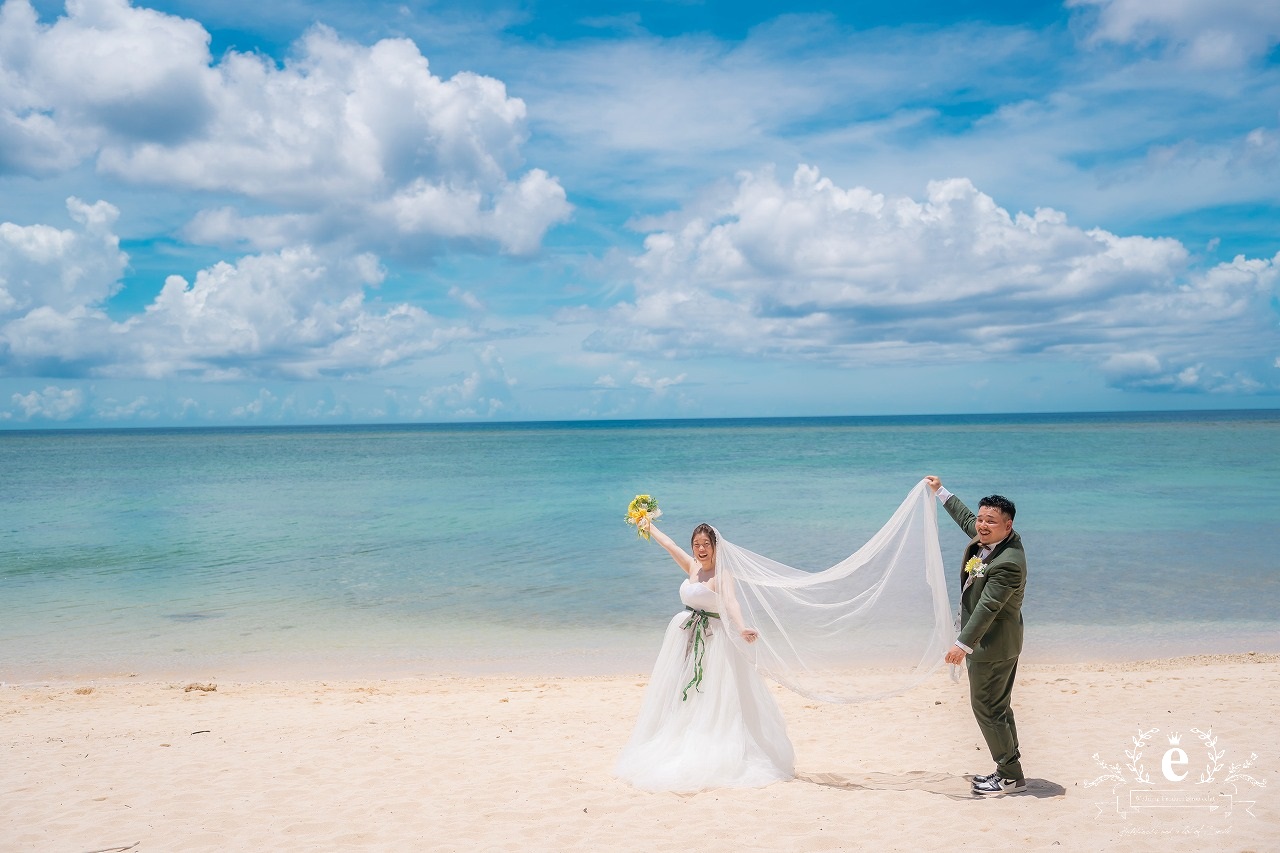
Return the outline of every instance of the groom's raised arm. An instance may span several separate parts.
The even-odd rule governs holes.
[[[937,476],[930,475],[924,478],[944,508],[957,524],[965,531],[966,535],[972,537],[976,534],[975,517],[971,510],[943,486],[941,481]]]
[[[936,475],[927,475],[925,480],[938,499],[943,502],[943,506],[957,523],[972,537],[975,533],[974,516],[962,502],[948,491]],[[958,637],[944,659],[948,664],[959,665],[964,661],[965,656],[973,652],[972,645],[964,643]]]

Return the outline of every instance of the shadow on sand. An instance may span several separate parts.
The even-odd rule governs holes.
[[[981,799],[971,791],[972,777],[921,771],[913,771],[901,774],[880,773],[860,774],[820,773],[796,773],[797,780],[834,788],[870,790],[912,791],[924,791],[960,800]],[[1065,787],[1044,779],[1028,778],[1026,791],[1015,796],[1029,796],[1044,799],[1065,796]]]

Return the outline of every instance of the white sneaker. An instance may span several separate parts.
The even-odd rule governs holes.
[[[1025,792],[1027,788],[1026,780],[1014,780],[1004,779],[993,773],[981,782],[975,781],[972,790],[974,794],[982,796],[1013,794]]]

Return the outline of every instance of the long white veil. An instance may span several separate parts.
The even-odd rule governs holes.
[[[719,536],[716,548],[717,587],[722,618],[738,612],[746,626],[759,631],[758,641],[748,645],[735,629],[726,632],[761,674],[804,696],[828,702],[864,701],[900,693],[921,682],[943,663],[943,657],[953,640],[953,627],[938,536],[936,499],[923,479],[911,492],[883,528],[857,552],[822,572],[805,572],[738,547]]]

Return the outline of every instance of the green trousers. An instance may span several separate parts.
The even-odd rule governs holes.
[[[997,765],[996,770],[1003,779],[1023,780],[1024,776],[1020,761],[1020,752],[1014,716],[1011,706],[1011,696],[1019,658],[1015,657],[1007,660],[992,662],[968,662],[971,706],[980,730]]]

